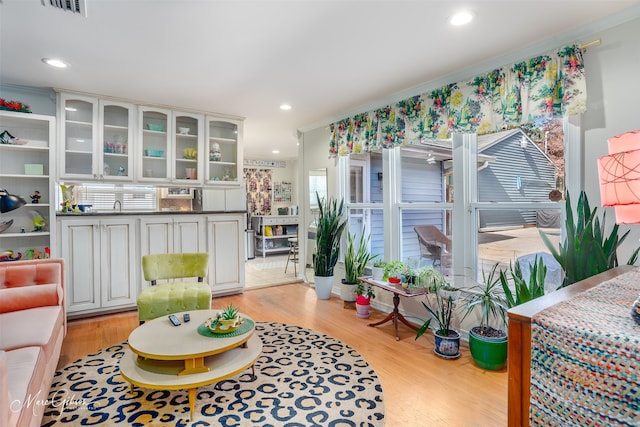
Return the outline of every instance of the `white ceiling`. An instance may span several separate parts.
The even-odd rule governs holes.
[[[296,1],[136,0],[86,0],[87,18],[41,5],[41,0],[0,0],[0,83],[81,91],[144,102],[245,117],[245,157],[256,159],[288,159],[297,157],[297,129],[307,130],[360,111],[418,92],[418,87],[542,45],[566,42],[568,35],[576,35],[612,16],[624,20],[624,8],[637,12],[639,0],[616,1],[538,0],[489,1],[485,0],[362,1],[300,0]],[[450,27],[446,18],[464,6],[474,12],[475,20],[466,27]],[[59,57],[71,65],[67,70],[52,69],[41,62],[43,57]],[[278,108],[284,102],[294,107],[286,113]],[[585,43],[597,36],[585,32]],[[279,148],[280,155],[270,153]]]

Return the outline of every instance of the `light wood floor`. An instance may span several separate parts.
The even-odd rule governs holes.
[[[215,309],[232,303],[256,321],[272,321],[303,326],[332,336],[348,344],[362,354],[378,374],[384,390],[387,427],[470,426],[503,426],[507,424],[507,370],[496,372],[484,371],[474,365],[465,343],[462,349],[462,358],[455,360],[443,360],[433,354],[433,334],[428,334],[416,341],[414,332],[400,325],[401,340],[396,342],[391,324],[374,328],[366,326],[371,322],[384,318],[385,314],[374,310],[370,319],[357,319],[354,309],[345,309],[339,297],[333,295],[330,300],[317,300],[314,289],[301,283],[249,290],[240,295],[215,298],[212,305]],[[137,312],[127,312],[69,322],[67,335],[64,342],[59,367],[65,366],[77,359],[107,346],[124,341],[137,325]]]

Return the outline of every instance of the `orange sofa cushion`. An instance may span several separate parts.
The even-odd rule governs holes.
[[[61,269],[62,267],[60,263],[26,263],[13,264],[0,269],[0,289],[5,288],[11,288],[38,285],[50,283],[59,283],[62,274]]]
[[[15,288],[8,288],[0,290],[0,313],[4,313],[46,306],[54,306],[59,305],[62,290],[59,285],[52,283],[33,286],[27,286]]]

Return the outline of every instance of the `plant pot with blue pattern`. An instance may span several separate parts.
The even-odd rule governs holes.
[[[440,330],[434,332],[435,340],[435,346],[434,350],[437,356],[447,359],[454,359],[460,357],[459,347],[460,349],[460,335],[457,331],[449,329],[448,331]]]

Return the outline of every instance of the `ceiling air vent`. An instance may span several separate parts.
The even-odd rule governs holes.
[[[85,17],[87,16],[86,11],[86,0],[42,0],[43,6],[47,6],[48,3],[51,6],[65,11],[69,11],[73,13],[79,14]]]

